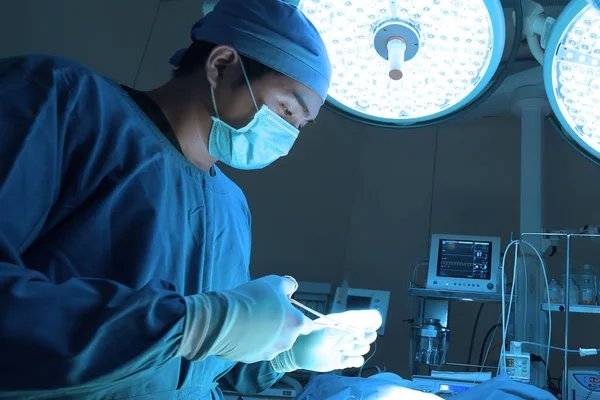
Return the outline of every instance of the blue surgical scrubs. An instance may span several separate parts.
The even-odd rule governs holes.
[[[29,56],[0,60],[0,398],[123,399],[218,399],[222,396],[215,383],[222,376],[244,393],[265,390],[281,377],[266,363],[236,364],[212,356],[195,364],[174,356],[182,337],[185,315],[184,295],[235,288],[249,280],[250,234],[250,213],[243,192],[216,167],[207,172],[200,171],[181,154],[165,116],[146,95],[126,89],[71,60],[45,56]]]

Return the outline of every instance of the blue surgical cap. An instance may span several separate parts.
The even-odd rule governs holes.
[[[263,64],[301,83],[315,91],[324,100],[327,95],[331,79],[331,67],[324,43],[315,27],[299,9],[281,0],[220,0],[212,11],[194,25],[191,32],[192,41],[204,41],[216,44],[231,45],[238,53]],[[187,50],[181,50],[172,57],[171,64],[178,66]]]

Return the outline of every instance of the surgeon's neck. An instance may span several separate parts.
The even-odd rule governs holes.
[[[170,124],[186,158],[200,169],[207,172],[218,161],[208,153],[208,140],[212,123],[211,116],[199,94],[203,92],[203,87],[196,90],[189,89],[199,84],[185,77],[172,79],[164,85],[146,93],[162,110]]]

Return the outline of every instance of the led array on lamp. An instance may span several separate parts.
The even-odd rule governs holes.
[[[574,140],[584,147],[588,152],[597,157],[600,153],[600,11],[585,1],[572,1],[565,9],[554,25],[546,50],[546,56],[544,61],[545,83],[548,96],[554,111],[564,128],[570,133]]]
[[[438,116],[463,102],[480,86],[485,86],[498,65],[500,57],[492,58],[493,51],[502,53],[504,41],[504,22],[501,5],[497,9],[501,15],[493,15],[502,22],[494,24],[487,5],[493,1],[475,0],[423,0],[401,1],[377,0],[302,0],[300,8],[316,26],[326,43],[333,67],[332,85],[329,94],[330,99],[351,112],[370,118],[393,121],[404,120],[421,120]],[[399,80],[390,79],[389,62],[377,52],[374,43],[375,35],[380,33],[381,24],[398,22],[417,34],[405,40],[407,48],[418,47],[415,55],[403,65]],[[503,44],[498,50],[493,47],[499,43]],[[495,34],[502,35],[499,41]]]

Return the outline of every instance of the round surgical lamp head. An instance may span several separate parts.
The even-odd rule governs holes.
[[[328,106],[338,112],[359,121],[390,127],[416,124],[436,119],[452,113],[467,105],[484,90],[498,68],[503,53],[505,40],[505,24],[503,8],[498,0],[302,0],[298,5],[320,32],[328,49],[333,69],[332,83],[328,95]]]
[[[544,80],[547,95],[552,108],[566,135],[566,139],[587,157],[596,162],[600,161],[600,11],[586,0],[572,0],[565,8],[555,23],[548,39],[544,59]]]

